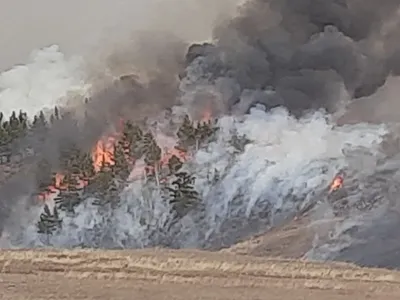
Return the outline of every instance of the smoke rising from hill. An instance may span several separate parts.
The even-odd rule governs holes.
[[[68,219],[62,233],[53,240],[55,246],[140,247],[162,244],[164,238],[174,238],[173,247],[219,248],[290,217],[309,201],[322,202],[327,206],[321,217],[329,217],[337,213],[334,199],[329,200],[324,191],[329,181],[338,171],[346,170],[346,194],[340,198],[347,210],[346,220],[332,231],[336,248],[316,243],[310,257],[336,258],[339,250],[352,245],[352,234],[346,229],[375,224],[376,210],[365,216],[363,208],[378,204],[380,216],[385,215],[385,208],[390,208],[399,193],[395,187],[397,159],[389,150],[399,151],[395,141],[397,129],[387,124],[376,125],[360,124],[364,120],[378,122],[399,121],[397,116],[389,113],[399,106],[395,100],[399,68],[399,46],[396,39],[399,32],[397,1],[349,0],[326,1],[316,0],[254,0],[246,2],[234,17],[218,19],[214,26],[213,37],[207,44],[188,45],[206,31],[197,20],[211,19],[233,3],[225,0],[203,10],[182,10],[181,18],[157,17],[177,10],[176,2],[150,20],[154,27],[140,28],[126,41],[119,38],[129,36],[124,29],[116,36],[118,49],[113,49],[110,39],[105,39],[105,47],[86,60],[85,81],[90,84],[91,99],[88,103],[78,102],[68,106],[73,116],[86,113],[89,121],[78,128],[73,121],[55,126],[45,143],[38,145],[37,151],[48,157],[56,156],[61,140],[72,139],[86,149],[120,118],[138,120],[144,117],[159,118],[163,109],[180,106],[196,116],[209,106],[219,119],[221,131],[216,142],[196,154],[190,168],[199,178],[197,188],[202,195],[203,209],[192,213],[166,233],[164,227],[170,220],[170,207],[151,191],[149,200],[143,196],[141,182],[132,183],[121,196],[125,205],[106,220],[88,202],[80,206],[76,217]],[[41,246],[41,241],[35,233],[34,220],[38,211],[18,207],[7,221],[5,240],[15,246]],[[248,135],[252,141],[241,155],[232,155],[229,141],[233,129]],[[206,179],[213,166],[224,177],[217,186],[210,185]],[[3,194],[8,196],[3,202],[10,203],[25,193]],[[340,117],[339,122],[355,124],[341,127],[334,122]],[[14,225],[21,215],[27,221],[23,224]],[[350,236],[346,242],[335,239]],[[149,7],[160,3],[151,1]],[[122,21],[128,29],[129,21]]]

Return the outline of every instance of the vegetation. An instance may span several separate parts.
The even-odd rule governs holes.
[[[145,165],[143,172],[144,182],[154,185],[159,192],[171,206],[176,218],[181,218],[199,203],[201,197],[194,187],[196,178],[185,169],[185,163],[181,157],[173,155],[165,161],[163,151],[157,143],[156,138],[151,131],[147,130],[140,124],[135,124],[129,121],[124,121],[122,130],[113,143],[112,162],[104,160],[96,173],[91,151],[81,149],[76,143],[63,140],[56,161],[39,153],[36,165],[36,183],[37,191],[32,197],[39,195],[46,199],[53,195],[54,204],[52,210],[46,202],[37,224],[37,232],[44,235],[48,241],[51,236],[62,228],[62,216],[73,216],[76,212],[77,207],[85,201],[92,199],[90,203],[105,210],[111,210],[119,206],[120,199],[119,195],[129,182],[131,172],[139,162]],[[2,163],[7,163],[12,155],[13,143],[19,141],[25,137],[33,137],[36,142],[46,142],[46,138],[52,127],[65,118],[61,111],[56,107],[48,118],[42,111],[30,121],[24,112],[12,113],[7,121],[0,112],[0,154]],[[186,153],[197,151],[212,141],[218,129],[212,121],[202,122],[194,122],[186,115],[176,133],[178,140],[176,150]]]

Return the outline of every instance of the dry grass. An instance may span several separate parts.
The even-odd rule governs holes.
[[[138,296],[144,294],[150,299],[264,299],[267,292],[270,299],[366,299],[370,296],[374,299],[397,299],[400,295],[400,273],[381,269],[368,269],[349,264],[309,262],[297,260],[273,259],[217,252],[191,251],[177,251],[161,249],[118,251],[85,250],[5,250],[0,253],[0,289],[9,291],[8,298],[1,299],[23,299],[28,295],[34,299],[108,299],[100,297],[101,293],[109,295],[120,295],[114,299],[131,299],[133,289]],[[52,291],[47,298],[43,298],[43,291]],[[174,297],[166,297],[161,291],[172,293]],[[73,290],[74,296],[65,296]],[[232,294],[231,290],[236,288],[237,292]],[[149,287],[143,290],[144,285]]]
[[[223,254],[198,251],[179,251],[154,249],[152,250],[118,251],[84,250],[54,250],[50,251],[36,250],[3,251],[0,255],[0,272],[5,273],[57,272],[73,274],[111,274],[120,277],[166,277],[170,276],[205,277],[211,273],[213,277],[240,276],[250,276],[258,278],[280,278],[303,279],[336,280],[341,280],[363,282],[384,282],[400,284],[400,273],[381,269],[368,269],[342,263],[334,263],[326,264],[318,262],[310,262],[294,260],[283,260],[244,256],[236,256],[232,254]]]

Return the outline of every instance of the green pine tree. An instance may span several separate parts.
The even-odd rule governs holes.
[[[230,145],[234,148],[236,153],[243,153],[245,150],[246,145],[250,144],[251,142],[251,140],[246,137],[248,136],[244,135],[239,135],[236,129],[231,132],[232,137],[230,141],[229,140]]]
[[[40,159],[36,166],[35,175],[37,187],[39,191],[47,191],[47,188],[53,183],[52,176],[52,169],[51,165],[46,159],[42,158],[43,159]]]
[[[86,190],[89,194],[94,196],[97,199],[92,203],[97,206],[104,206],[110,204],[114,207],[118,204],[119,200],[119,189],[114,178],[112,167],[104,164],[103,165],[92,181],[91,181]]]
[[[195,131],[194,136],[195,134],[195,139],[196,151],[201,147],[206,144],[210,142],[214,139],[215,135],[219,128],[210,120],[211,121],[206,122],[202,122],[198,123],[195,127]]]
[[[63,178],[61,185],[62,187],[57,197],[54,200],[58,209],[71,213],[74,213],[74,208],[82,202],[82,199],[80,191],[83,189],[80,185],[79,179],[77,175],[70,173]]]
[[[126,139],[129,144],[128,149],[129,156],[133,157],[135,159],[139,159],[144,155],[145,151],[146,138],[145,135],[139,126],[135,125],[131,125],[133,126],[129,129],[129,134]]]
[[[28,127],[28,119],[27,114],[20,110],[18,118],[19,120],[21,130],[24,136],[26,135]]]
[[[54,109],[54,113],[53,116],[54,114],[54,119],[57,120],[61,119],[60,118],[60,115],[59,110],[57,106],[56,105]]]
[[[114,173],[117,177],[123,181],[125,181],[128,177],[130,173],[128,160],[127,160],[125,152],[121,144],[118,143],[115,148],[114,155],[114,164],[112,167]]]
[[[177,135],[179,139],[178,144],[179,148],[180,148],[185,151],[187,151],[192,147],[196,145],[196,129],[193,123],[190,119],[188,115],[185,115],[185,116],[182,123],[177,132]]]
[[[183,164],[182,162],[177,156],[173,155],[168,161],[168,166],[170,175],[174,175],[175,174],[182,168]]]
[[[107,190],[113,180],[113,174],[110,166],[104,163],[103,163],[98,173],[94,176],[85,189],[85,193],[87,193],[92,196],[100,198]]]
[[[95,172],[94,165],[92,157],[90,153],[83,153],[81,156],[80,160],[80,164],[81,168],[82,179],[87,181],[94,177],[96,173]]]
[[[37,232],[40,234],[46,234],[49,239],[49,236],[53,234],[62,227],[62,220],[59,215],[58,211],[56,207],[53,208],[53,212],[50,211],[50,209],[47,204],[45,204],[44,209],[45,210],[41,213],[39,221],[37,223]]]
[[[194,186],[195,181],[195,177],[190,175],[187,172],[181,171],[175,174],[176,178],[172,183],[172,187],[166,187],[169,192],[169,201],[172,206],[177,218],[180,218],[187,214],[187,213],[199,203],[200,197]]]
[[[79,193],[67,190],[61,190],[57,196],[54,200],[55,203],[57,208],[68,213],[75,213],[75,209],[82,201],[82,199]]]
[[[159,163],[161,159],[161,155],[162,153],[161,149],[158,145],[150,131],[144,135],[143,144],[144,148],[144,156],[145,154],[144,161],[148,170],[152,170],[151,171],[147,173],[148,178],[151,179],[153,175],[156,180],[158,187],[160,183],[159,179],[159,175],[160,167]]]

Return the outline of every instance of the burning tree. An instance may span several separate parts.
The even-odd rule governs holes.
[[[182,218],[186,214],[200,202],[200,196],[195,187],[195,177],[183,168],[188,152],[197,150],[211,141],[218,129],[213,122],[209,121],[193,123],[187,114],[177,132],[178,140],[178,146],[173,149],[166,149],[164,154],[151,131],[144,132],[139,125],[124,121],[122,132],[102,137],[91,153],[83,151],[74,143],[70,141],[64,141],[61,147],[59,168],[62,173],[54,173],[51,183],[51,167],[45,160],[41,166],[40,185],[41,190],[47,187],[47,192],[58,193],[55,199],[55,211],[51,213],[46,203],[41,219],[38,224],[42,233],[51,234],[55,231],[50,225],[46,227],[53,220],[61,221],[58,214],[58,210],[68,214],[74,214],[77,206],[87,199],[94,197],[93,205],[99,206],[99,213],[107,215],[112,214],[114,208],[118,206],[122,189],[126,186],[126,182],[136,161],[142,158],[145,164],[144,173],[147,179],[144,184],[143,193],[147,189],[154,191],[155,188],[164,195],[173,208],[176,219]],[[42,113],[36,116],[32,130],[46,129],[59,119],[58,110],[54,111],[51,123],[47,124]],[[13,116],[13,123],[17,124]]]
[[[67,174],[63,179],[59,185],[60,192],[54,200],[54,201],[58,209],[70,213],[75,213],[75,207],[81,203],[82,201],[81,193],[82,187],[80,187],[80,183],[77,177],[77,175],[73,174]]]

